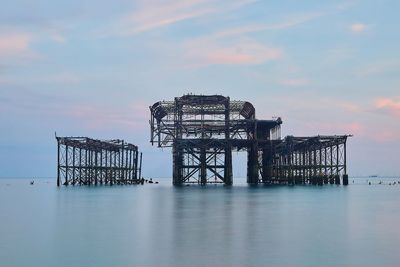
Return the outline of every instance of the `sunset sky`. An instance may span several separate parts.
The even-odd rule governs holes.
[[[400,16],[400,1],[345,0],[329,1],[198,0],[176,1],[81,0],[59,1],[41,0],[33,1],[23,0],[3,1],[0,13],[0,177],[54,177],[56,173],[56,144],[54,132],[61,136],[88,136],[102,139],[121,138],[138,145],[144,153],[144,176],[171,177],[172,158],[170,149],[161,150],[149,144],[149,106],[160,100],[167,100],[186,93],[205,94],[221,94],[239,100],[247,100],[255,105],[257,118],[268,119],[276,115],[283,118],[282,135],[354,134],[348,143],[348,167],[350,175],[400,175]],[[242,163],[234,168],[234,175],[243,177],[246,172],[242,158],[238,158]]]

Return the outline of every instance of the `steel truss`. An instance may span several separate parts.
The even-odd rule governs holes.
[[[346,141],[349,135],[343,135],[339,136],[326,136],[300,137],[288,136],[280,142],[276,142],[271,148],[270,146],[271,151],[267,150],[261,151],[259,156],[260,166],[268,166],[265,162],[265,158],[269,158],[269,168],[267,169],[260,167],[260,173],[262,178],[262,182],[269,183],[287,183],[291,184],[295,183],[299,184],[304,183],[318,184],[327,183],[340,183],[340,176],[347,177]],[[263,152],[266,152],[265,156]]]
[[[142,153],[139,154],[137,146],[127,143],[123,140],[112,140],[104,141],[93,139],[86,137],[56,137],[58,145],[58,159],[57,186],[64,185],[94,185],[103,184],[107,185],[120,184],[133,184],[139,182],[141,175]]]
[[[219,183],[232,184],[232,149],[228,143],[218,140],[201,140],[197,139],[191,140],[185,139],[181,139],[175,141],[173,148],[173,184],[194,183],[202,184],[213,183]]]

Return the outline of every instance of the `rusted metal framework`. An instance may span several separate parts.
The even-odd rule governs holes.
[[[267,175],[263,172],[263,168],[260,168],[263,181],[267,183],[279,183],[300,184],[309,183],[313,184],[332,183],[339,184],[341,176],[347,177],[346,141],[349,135],[333,136],[296,137],[292,136],[288,136],[280,142],[276,142],[272,152],[273,158],[272,163]],[[264,166],[262,162],[262,155],[260,158],[260,166]]]
[[[57,186],[64,185],[93,185],[133,184],[138,183],[141,176],[142,153],[139,153],[137,146],[127,143],[123,140],[112,140],[104,141],[93,139],[86,137],[56,137],[58,152]]]
[[[251,103],[244,101],[231,101],[229,97],[218,95],[185,95],[177,98],[172,101],[159,101],[150,107],[151,117],[150,123],[151,131],[150,143],[159,147],[172,147],[173,155],[173,184],[196,183],[200,184],[219,183],[232,184],[232,151],[247,151],[247,182],[251,184],[264,183],[294,183],[293,181],[305,183],[312,183],[321,180],[317,177],[336,179],[340,175],[347,177],[346,164],[346,144],[347,136],[331,136],[297,137],[289,136],[282,140],[280,130],[282,122],[280,118],[269,120],[257,120],[255,116],[255,108]]]
[[[151,113],[150,125],[151,129],[151,143],[161,147],[172,147],[173,153],[173,184],[194,183],[204,184],[209,183],[219,183],[232,184],[232,150],[249,150],[256,141],[257,137],[264,130],[265,140],[269,139],[272,131],[272,136],[279,138],[280,119],[265,121],[258,126],[255,116],[255,109],[251,103],[244,101],[231,101],[229,97],[217,95],[206,96],[194,95],[185,95],[172,101],[160,101],[150,107]],[[249,168],[257,169],[257,162],[256,158]]]

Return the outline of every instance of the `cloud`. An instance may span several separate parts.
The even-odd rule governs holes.
[[[396,98],[390,98],[382,97],[384,98],[380,98],[376,99],[374,105],[377,110],[385,112],[393,116],[400,118],[400,97]]]
[[[290,28],[307,22],[315,19],[324,15],[324,13],[320,12],[315,12],[313,13],[305,14],[291,17],[279,23],[271,24],[255,24],[223,30],[218,32],[214,33],[214,38],[218,38],[235,35],[242,35],[242,34],[258,32],[272,30],[278,30]]]
[[[282,48],[274,47],[261,43],[246,35],[253,33],[264,31],[288,29],[315,19],[327,14],[324,12],[313,12],[304,14],[292,16],[278,23],[272,24],[254,24],[238,27],[227,28],[216,31],[210,34],[194,38],[184,42],[185,57],[187,61],[191,62],[190,66],[200,66],[216,64],[227,64],[231,65],[246,64],[261,64],[270,61],[277,60],[283,57],[284,53]],[[290,86],[299,86],[308,84],[310,82],[302,78],[295,80],[289,80],[281,81],[281,83]]]
[[[356,104],[351,102],[341,101],[337,101],[338,108],[339,107],[345,109],[347,111],[354,113],[358,113],[363,111],[364,110],[360,106]]]
[[[202,17],[208,15],[232,11],[257,1],[258,0],[236,0],[217,2],[210,0],[196,0],[178,1],[168,0],[166,1],[155,0],[151,1],[140,1],[137,6],[136,9],[129,14],[122,17],[105,35],[132,35],[156,29],[188,20]]]
[[[189,62],[191,66],[200,66],[220,64],[227,65],[234,65],[245,64],[243,65],[259,64],[279,59],[283,56],[283,49],[271,47],[250,39],[245,39],[225,40],[221,41],[207,38],[202,39],[197,38],[184,44],[184,48],[186,52],[185,59]]]
[[[314,20],[324,16],[332,14],[333,12],[346,10],[351,7],[355,5],[355,1],[348,1],[340,5],[334,7],[333,9],[310,12],[302,14],[296,14],[288,16],[281,21],[281,22],[269,24],[254,24],[233,28],[220,31],[214,34],[215,37],[222,37],[234,35],[239,35],[264,31],[279,30],[291,28]]]
[[[21,63],[42,57],[38,53],[34,52],[30,47],[32,40],[32,35],[27,33],[21,32],[9,32],[5,33],[0,33],[0,59],[5,63]]]
[[[1,34],[0,37],[0,57],[4,57],[13,56],[23,53],[25,53],[29,52],[29,45],[31,40],[31,36],[29,34],[23,33],[10,33],[6,34]]]
[[[337,9],[340,10],[344,10],[344,11],[349,9],[353,7],[357,4],[357,1],[352,1],[353,0],[349,1],[346,1],[337,5]]]
[[[360,33],[364,32],[367,28],[368,27],[364,24],[360,23],[355,23],[350,26],[350,30],[355,33]]]

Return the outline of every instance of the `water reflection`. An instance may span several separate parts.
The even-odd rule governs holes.
[[[385,266],[395,266],[399,261],[396,250],[400,242],[397,226],[400,222],[399,191],[394,187],[360,185],[347,187],[327,186],[319,187],[305,186],[250,187],[246,185],[230,186],[207,186],[173,187],[167,182],[159,185],[133,186],[56,188],[52,185],[37,183],[33,186],[18,183],[0,188],[0,212],[3,216],[0,225],[0,266],[217,266],[375,266],[379,264]],[[25,257],[19,256],[22,249]]]

